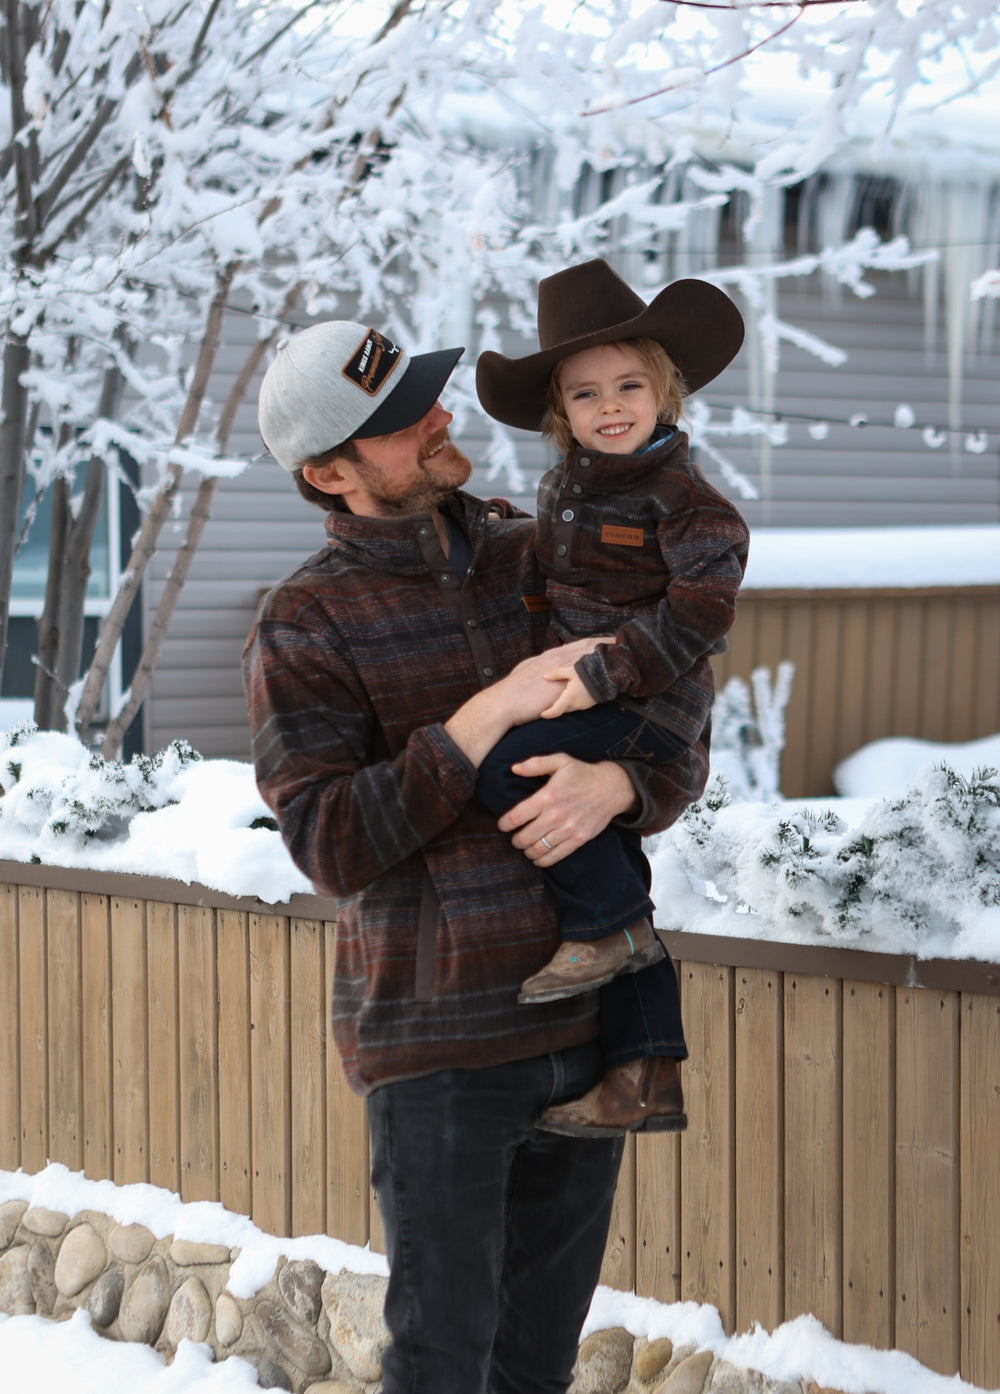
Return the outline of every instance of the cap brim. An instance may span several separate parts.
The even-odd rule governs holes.
[[[403,377],[395,386],[384,401],[353,435],[350,439],[367,439],[400,431],[420,420],[433,407],[464,351],[463,347],[412,356]]]

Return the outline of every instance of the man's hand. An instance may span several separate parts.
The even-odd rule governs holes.
[[[500,831],[513,833],[512,844],[542,869],[554,865],[598,834],[617,816],[630,810],[636,803],[636,792],[631,780],[621,765],[608,761],[592,764],[579,761],[562,752],[530,758],[512,767],[515,774],[527,777],[548,777],[544,786],[503,815],[498,824]]]
[[[579,658],[592,651],[599,643],[614,642],[606,636],[578,640],[522,661],[504,678],[468,699],[444,725],[444,729],[477,769],[487,753],[510,728],[538,718],[544,709],[553,705],[553,687],[547,676],[556,666],[572,666]]]

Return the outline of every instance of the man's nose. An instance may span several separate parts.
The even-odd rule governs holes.
[[[454,418],[452,413],[448,412],[438,400],[428,413],[426,419],[431,426],[431,430],[440,430],[442,427],[450,424]]]

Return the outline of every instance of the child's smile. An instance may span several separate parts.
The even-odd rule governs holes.
[[[585,448],[608,454],[633,454],[648,443],[657,425],[658,406],[649,371],[640,355],[627,346],[599,345],[571,356],[562,362],[557,370],[563,404],[574,438]]]

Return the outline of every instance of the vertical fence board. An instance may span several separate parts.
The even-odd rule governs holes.
[[[979,656],[977,650],[978,625],[977,620],[977,608],[967,604],[952,605],[952,630],[951,659],[945,674],[948,688],[947,741],[962,742],[972,739],[976,730],[974,716],[974,692],[976,685]],[[1000,645],[1000,627],[994,641]]]
[[[678,1301],[681,1293],[680,1230],[680,1139],[678,1134],[653,1134],[636,1136],[636,1293],[668,1303]]]
[[[926,739],[938,741],[948,740],[951,672],[952,631],[954,620],[954,607],[947,598],[930,600],[925,607],[924,622],[924,646],[922,676],[923,696],[921,715],[921,735]],[[936,680],[927,681],[930,674],[936,675]]]
[[[842,608],[818,603],[812,607],[814,628],[812,647],[810,707],[811,713],[806,759],[807,765],[807,786],[809,790],[824,791],[829,787],[830,776],[838,757],[837,734],[840,711],[847,695],[843,693],[839,680],[842,659],[841,638]]]
[[[147,1007],[148,995],[145,924],[145,902],[129,898],[113,897],[111,901],[111,927],[114,1181],[119,1185],[148,1181],[149,1084]]]
[[[291,1052],[291,1232],[295,1234],[323,1233],[326,1227],[326,1057],[324,939],[322,923],[314,920],[292,919],[290,928]]]
[[[0,1058],[4,1063],[0,1073],[0,1169],[16,1171],[21,1164],[20,1076],[18,934],[18,895],[15,887],[3,884],[0,888]]]
[[[894,680],[896,620],[895,602],[875,597],[868,601],[868,672],[863,704],[865,716],[862,745],[893,732],[892,713]]]
[[[48,1158],[48,1131],[49,1085],[47,1052],[48,1006],[46,990],[45,912],[44,893],[38,888],[21,886],[19,890],[19,987],[20,1041],[21,1152],[23,1169],[31,1173],[44,1167]]]
[[[770,1331],[780,1324],[784,1316],[783,1271],[783,1198],[782,975],[768,970],[738,969],[735,976],[735,1087],[736,1109],[735,1166],[737,1329],[746,1331],[755,1320]]]
[[[996,1240],[1000,1228],[1000,1000],[971,993],[962,997],[961,1034],[961,1183],[962,1325],[961,1370],[962,1378],[982,1388],[997,1384],[1000,1372],[1000,1265],[997,1261]]]
[[[897,993],[897,1081],[896,1270],[897,1274],[896,1345],[936,1371],[950,1375],[958,1370],[960,1361],[959,1196],[958,1142],[959,1054],[959,1003],[957,994],[898,988]]]
[[[813,629],[810,610],[802,605],[790,605],[786,629],[787,649],[784,656],[796,665],[786,715],[786,746],[782,756],[781,774],[783,791],[790,797],[821,791],[826,785],[814,786],[810,784],[811,773],[809,764],[810,732],[812,728],[810,695],[813,686],[810,677],[813,649]]]
[[[182,1197],[186,1200],[217,1200],[220,1194],[218,1156],[218,1110],[219,1094],[216,959],[214,912],[207,907],[179,906],[177,912],[178,1008],[180,1125],[179,1148]]]
[[[49,1126],[49,1160],[61,1162],[73,1171],[81,1169],[83,1162],[81,1049],[82,1045],[80,931],[79,896],[75,891],[49,889],[46,893],[47,958],[49,1019],[48,1048],[50,1089]]]
[[[80,899],[81,931],[81,994],[83,1029],[81,1051],[83,1122],[83,1170],[90,1179],[103,1179],[113,1175],[113,1096],[112,1081],[110,907],[108,896],[83,893]]]
[[[977,626],[976,648],[977,664],[972,693],[974,705],[972,735],[987,734],[1000,730],[1000,602],[983,600],[975,606]]]
[[[384,1242],[376,1203],[370,1193],[370,1147],[365,1104],[347,1085],[339,1056],[333,1045],[332,1030],[326,1059],[327,1193],[327,1232],[359,1246],[371,1242],[372,1249],[384,1252]],[[329,1031],[335,954],[335,924],[325,921],[325,980],[324,1017]]]
[[[716,1305],[728,1332],[735,1328],[735,1219],[733,1197],[733,970],[686,962],[683,979],[684,1026],[690,1053],[685,1072],[689,1126],[681,1141],[682,1249],[681,1278],[682,1298]]]
[[[287,917],[255,915],[250,916],[251,980],[251,1044],[254,1087],[252,1121],[254,1221],[260,1228],[280,1236],[289,1232],[290,1218],[289,1198],[290,1156],[289,937]]]
[[[868,602],[862,600],[852,601],[846,597],[841,610],[840,658],[835,737],[833,757],[836,761],[838,751],[854,751],[865,743],[865,707],[864,694],[867,687],[868,654],[870,615]]]
[[[912,735],[922,734],[921,718],[922,708],[923,673],[925,669],[924,646],[924,607],[918,599],[897,603],[894,651],[894,678],[891,729],[894,733]]]
[[[173,1191],[180,1191],[182,1183],[179,1160],[180,1109],[176,906],[151,900],[147,905],[147,956],[149,1007],[150,1113],[149,1166],[151,1183]]]
[[[600,1279],[601,1284],[617,1289],[630,1292],[634,1290],[635,1279],[636,1219],[635,1206],[636,1196],[635,1136],[626,1138],[614,1201]]]
[[[220,909],[217,913],[217,940],[219,1023],[218,1053],[221,1087],[219,1101],[219,1163],[220,1201],[231,1211],[248,1215],[252,1213],[251,1077],[249,932],[247,913]]]
[[[787,974],[784,981],[785,1025],[784,1056],[785,1107],[785,1318],[811,1312],[836,1336],[842,1331],[841,1102],[840,986],[837,981]]]
[[[843,985],[843,1080],[844,1340],[886,1349],[893,1340],[894,1184],[894,995],[888,987],[854,981]]]

